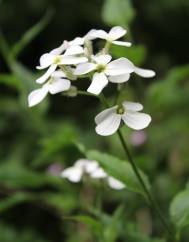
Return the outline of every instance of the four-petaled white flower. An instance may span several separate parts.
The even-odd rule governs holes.
[[[44,83],[51,75],[57,68],[58,66],[65,65],[75,65],[80,63],[87,62],[88,59],[86,57],[82,56],[79,55],[84,54],[84,49],[80,46],[75,45],[68,47],[66,42],[64,42],[60,47],[55,49],[48,53],[43,54],[40,59],[40,66],[37,66],[37,69],[44,69],[48,68],[48,69],[45,74],[36,80],[37,83]],[[63,54],[61,53],[64,52]]]
[[[93,160],[93,161],[85,159],[80,159],[76,161],[74,165],[63,170],[61,174],[62,177],[67,179],[72,182],[77,183],[81,181],[83,175],[86,174],[90,177],[94,179],[106,179],[108,183],[109,186],[114,189],[119,190],[125,188],[125,185],[121,182],[113,177],[108,175],[104,170],[104,169],[99,166],[98,162]]]
[[[36,105],[42,101],[46,96],[48,93],[53,94],[55,94],[64,91],[69,90],[71,83],[66,77],[62,70],[58,70],[51,74],[50,78],[48,80],[42,87],[31,92],[28,97],[28,101],[29,107],[35,106]]]
[[[127,32],[125,29],[119,26],[116,26],[112,28],[108,33],[103,30],[98,30],[94,31],[91,35],[97,38],[104,39],[108,42],[113,44],[123,46],[130,47],[131,45],[131,43],[130,42],[120,41],[116,41],[119,39],[124,36]]]
[[[94,71],[94,73],[91,84],[87,90],[89,92],[97,95],[100,94],[103,89],[108,83],[109,81],[111,82],[118,83],[123,82],[128,80],[128,74],[135,71],[134,70],[134,65],[126,58],[120,58],[116,60],[112,61],[111,60],[112,57],[109,55],[100,55],[98,56],[93,56],[92,58],[94,62],[94,63],[90,62],[84,63],[77,65],[77,66],[74,72],[75,75],[81,75],[89,73],[93,71]],[[121,77],[123,78],[118,78]]]
[[[144,113],[138,112],[143,109],[143,106],[139,103],[130,102],[124,101],[121,105],[117,105],[113,107],[107,109],[103,111],[95,117],[95,121],[97,125],[96,127],[96,131],[99,135],[106,136],[114,134],[118,129],[122,120],[129,127],[136,130],[140,130],[143,129],[148,126],[151,121],[151,119],[150,115]]]

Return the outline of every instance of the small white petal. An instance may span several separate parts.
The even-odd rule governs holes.
[[[44,69],[51,65],[52,64],[54,59],[54,55],[48,53],[44,54],[40,57],[40,66],[35,67],[40,70],[40,69]]]
[[[134,72],[140,76],[146,78],[150,78],[155,76],[155,72],[152,70],[144,69],[136,67],[135,68]]]
[[[120,41],[113,41],[112,43],[116,45],[122,46],[129,47],[132,45],[130,42]]]
[[[104,121],[106,118],[112,114],[116,113],[117,106],[116,106],[106,109],[98,114],[95,118],[95,122],[97,125]]]
[[[62,178],[63,177],[66,178],[70,181],[76,183],[80,181],[82,177],[83,173],[83,170],[78,167],[70,167],[66,169],[61,173]]]
[[[91,177],[96,179],[105,178],[107,177],[107,173],[101,168],[100,167],[98,168],[94,171],[91,173],[90,174]]]
[[[60,78],[56,78],[58,79],[53,79],[49,85],[49,91],[51,94],[55,94],[63,91],[69,90],[70,86],[71,86],[71,82],[69,80]]]
[[[69,65],[74,65],[86,62],[89,60],[85,57],[80,57],[68,56],[64,56],[61,61],[60,64]]]
[[[143,105],[139,103],[133,102],[125,101],[122,103],[126,110],[135,111],[141,111],[143,109]]]
[[[94,73],[91,84],[87,90],[89,92],[96,95],[100,94],[104,87],[108,84],[108,80],[104,73]]]
[[[90,35],[94,37],[94,38],[107,39],[108,38],[108,34],[103,30],[96,30],[94,31],[90,34]]]
[[[108,39],[113,41],[118,39],[125,35],[127,31],[121,27],[120,26],[116,26],[114,27],[113,27],[110,31],[108,35]]]
[[[99,165],[98,165],[97,161],[88,161],[86,164],[85,169],[86,173],[90,174],[94,172],[98,169]]]
[[[28,97],[28,103],[29,107],[32,107],[36,105],[42,101],[46,96],[48,92],[48,88],[47,85],[44,85],[42,88],[38,89],[35,90],[30,93]]]
[[[116,113],[112,113],[114,114],[111,114],[107,116],[106,117],[102,122],[97,125],[95,131],[96,129],[97,134],[104,136],[106,136],[111,135],[115,133],[119,127],[121,120],[121,115]]]
[[[130,74],[122,74],[124,75],[113,76],[109,76],[108,79],[110,82],[115,83],[123,83],[129,80],[130,76]]]
[[[106,65],[107,64],[111,61],[112,57],[109,55],[96,55],[98,56],[93,56],[92,59],[98,64]]]
[[[108,179],[107,180],[110,187],[117,190],[121,190],[121,189],[125,188],[125,185],[121,182],[113,177],[108,177]]]
[[[39,78],[36,80],[36,82],[42,84],[40,83],[44,83],[48,78],[49,80],[49,78],[55,70],[56,70],[57,66],[58,65],[54,64],[52,65],[48,68],[48,70],[43,74],[45,75],[43,75]]]
[[[59,78],[66,77],[65,73],[61,70],[56,70],[58,71],[54,71],[51,76],[54,78]]]
[[[74,46],[71,46],[68,48],[64,54],[64,56],[70,56],[79,54],[83,54],[84,53],[84,49],[80,46],[72,45]]]
[[[66,51],[67,46],[67,42],[65,41],[57,48],[54,49],[49,53],[55,55],[60,55],[65,49]]]
[[[122,58],[124,57],[120,58],[111,62],[108,64],[107,65],[105,72],[107,75],[114,76],[125,74],[126,74],[130,73],[134,71],[134,67],[133,63],[126,58]]]
[[[71,41],[69,41],[69,45],[71,46],[76,45],[83,45],[84,43],[84,38],[78,37],[77,37]]]
[[[88,41],[93,40],[97,38],[95,35],[96,31],[99,31],[95,29],[91,29],[84,37],[84,41]]]
[[[77,65],[77,66],[74,72],[75,75],[81,75],[86,74],[94,70],[95,70],[96,66],[96,64],[92,63],[85,63],[81,64]]]
[[[150,115],[143,113],[131,111],[126,111],[126,113],[122,115],[122,118],[125,123],[129,127],[136,130],[140,130],[146,128],[149,124],[151,122],[151,118]]]
[[[88,161],[87,159],[80,159],[76,161],[74,165],[74,167],[79,167],[77,168],[83,169],[83,172]]]

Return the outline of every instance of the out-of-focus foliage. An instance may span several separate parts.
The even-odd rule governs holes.
[[[141,189],[127,163],[122,164],[122,160],[126,160],[122,148],[116,135],[109,138],[98,137],[94,130],[94,117],[102,108],[95,99],[86,97],[68,98],[61,95],[49,97],[35,108],[29,109],[27,105],[27,94],[37,86],[34,81],[37,76],[34,68],[41,54],[59,45],[63,39],[70,39],[76,35],[81,36],[91,28],[103,28],[107,29],[113,25],[120,25],[128,29],[127,39],[133,42],[133,46],[129,48],[113,46],[111,50],[115,58],[122,56],[128,57],[138,66],[147,66],[157,71],[157,76],[152,80],[143,80],[133,75],[120,99],[135,100],[144,103],[145,111],[151,114],[153,120],[149,128],[143,132],[133,132],[126,127],[122,128],[139,167],[146,175],[152,191],[166,217],[172,221],[173,229],[176,228],[180,241],[188,242],[189,232],[189,195],[188,190],[189,158],[188,154],[189,140],[189,88],[188,41],[189,5],[187,1],[169,0],[156,1],[146,0],[104,0],[87,1],[83,0],[53,0],[14,1],[0,0],[0,7],[0,242],[61,242],[83,242],[88,241],[111,242],[123,241],[134,242],[166,242],[164,230],[153,211],[148,208],[142,194]],[[59,176],[62,169],[73,164],[75,160],[86,157],[98,160],[107,172],[124,182],[128,188],[121,191],[113,191],[102,181],[92,180],[87,177],[80,184],[72,184]],[[111,90],[116,86],[112,85],[109,94],[109,102],[114,102]]]

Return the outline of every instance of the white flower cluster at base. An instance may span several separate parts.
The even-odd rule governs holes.
[[[113,177],[108,175],[104,170],[104,169],[100,167],[97,161],[93,161],[85,159],[79,159],[81,160],[77,160],[74,165],[70,167],[63,170],[61,174],[62,177],[65,178],[74,183],[79,183],[84,175],[88,175],[88,177],[95,179],[102,179],[106,180],[109,186],[113,189],[120,190],[126,187],[125,186],[122,182],[121,182]]]
[[[42,55],[40,59],[40,65],[36,68],[40,70],[47,69],[45,73],[35,81],[42,86],[29,94],[28,99],[29,107],[37,105],[46,97],[48,93],[53,94],[64,92],[73,97],[77,96],[77,92],[79,93],[75,85],[80,79],[88,77],[91,82],[87,88],[87,92],[97,96],[101,94],[104,88],[110,83],[118,84],[127,82],[130,78],[131,74],[134,73],[142,77],[147,78],[155,76],[155,72],[151,70],[148,70],[136,67],[131,61],[124,57],[113,60],[109,52],[111,45],[118,45],[128,47],[132,46],[130,42],[120,41],[119,39],[125,35],[127,31],[123,27],[117,26],[112,28],[109,32],[94,29],[89,31],[84,37],[77,37],[71,41],[64,41],[61,46],[49,52]],[[136,130],[140,130],[146,128],[151,121],[151,117],[147,114],[139,112],[143,109],[142,104],[124,101],[123,103],[119,103],[113,107],[108,108],[95,117],[96,126],[96,131],[98,135],[106,136],[114,134],[119,128],[122,121],[129,127]],[[96,53],[93,52],[93,48],[92,41],[96,39],[106,40],[103,48]],[[71,84],[74,80],[74,85]]]

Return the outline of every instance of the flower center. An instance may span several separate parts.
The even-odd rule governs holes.
[[[106,66],[101,64],[99,64],[96,69],[98,73],[99,71],[99,73],[105,71]]]
[[[125,110],[123,106],[124,105],[119,105],[116,111],[117,111],[117,114],[124,114]]]
[[[53,63],[55,64],[59,64],[60,63],[62,59],[61,56],[56,56],[54,59]]]

